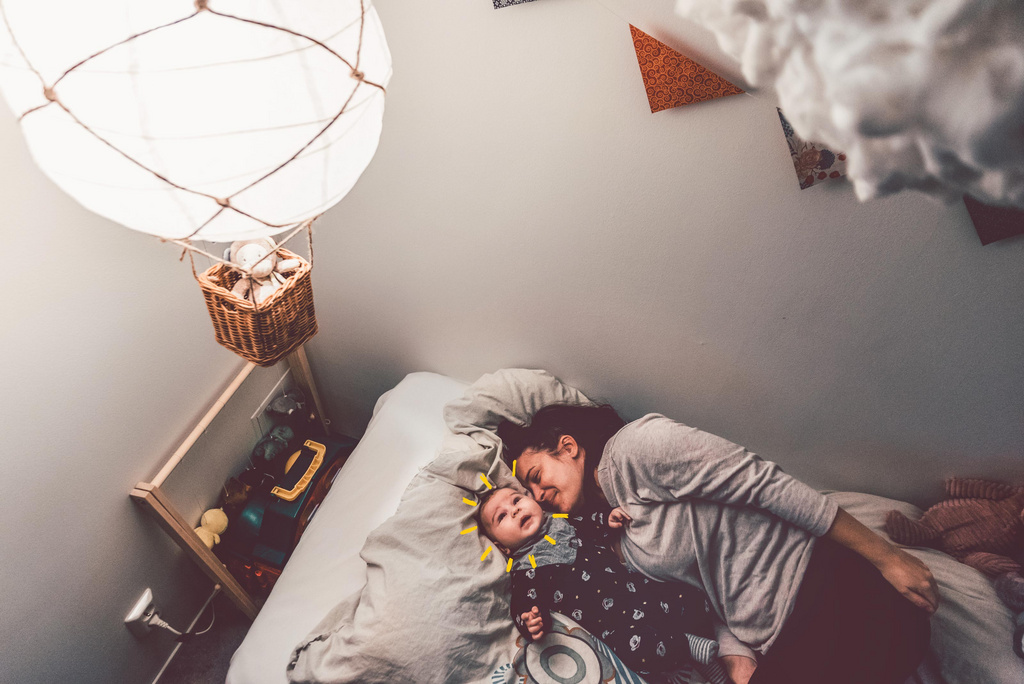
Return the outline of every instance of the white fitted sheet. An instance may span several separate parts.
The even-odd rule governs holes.
[[[286,684],[286,668],[293,649],[335,604],[352,593],[360,591],[366,581],[366,566],[359,554],[368,534],[396,511],[402,494],[413,476],[434,458],[448,429],[442,415],[446,403],[461,396],[468,385],[434,373],[412,373],[379,399],[369,425],[301,539],[266,602],[231,661],[226,684]]]

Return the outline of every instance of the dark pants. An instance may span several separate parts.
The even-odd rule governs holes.
[[[870,563],[857,554],[829,540],[820,539],[815,547],[793,609],[777,639],[759,662],[750,684],[902,684],[914,671],[927,654],[930,635],[929,615],[901,596]]]

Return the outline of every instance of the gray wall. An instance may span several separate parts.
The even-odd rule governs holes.
[[[0,231],[6,263],[0,309],[0,420],[4,435],[0,453],[6,484],[0,510],[0,682],[50,683],[70,681],[101,684],[151,682],[174,646],[167,632],[139,642],[122,625],[123,617],[146,586],[152,587],[163,618],[179,629],[189,624],[213,586],[127,496],[136,482],[152,478],[244,362],[216,344],[200,291],[187,262],[178,263],[178,249],[88,214],[42,176],[28,156],[13,118],[5,108],[0,116],[0,141],[5,157],[0,169]],[[224,474],[238,468],[256,439],[250,416],[280,377],[283,368],[257,369],[187,459],[192,471],[209,474],[203,491],[178,472],[166,485],[187,519],[197,522],[202,511],[215,502]]]
[[[468,380],[503,366],[543,367],[616,405],[629,417],[656,410],[745,444],[813,483],[933,501],[945,474],[1019,477],[1024,428],[1023,239],[980,247],[964,209],[909,195],[861,206],[844,183],[799,191],[770,95],[743,96],[650,115],[624,19],[689,51],[727,76],[736,76],[705,32],[671,18],[667,0],[543,0],[494,12],[487,0],[382,1],[378,4],[396,61],[380,151],[354,192],[317,225],[314,283],[321,333],[310,345],[311,361],[338,428],[358,435],[378,395],[411,370],[433,370]],[[11,115],[0,113],[2,224],[6,288],[0,303],[4,442],[0,452],[8,484],[0,501],[0,681],[150,682],[171,648],[165,637],[137,644],[119,622],[143,587],[152,586],[170,623],[187,623],[209,593],[210,585],[127,499],[131,485],[152,475],[237,370],[239,360],[215,344],[198,288],[176,249],[88,214],[44,179],[29,160]],[[185,486],[190,514],[199,514],[203,498]],[[256,385],[239,414],[263,396]]]
[[[435,370],[468,380],[501,366],[543,367],[616,405],[631,418],[654,410],[727,437],[777,461],[819,487],[860,489],[922,502],[935,499],[947,474],[1017,477],[1024,452],[1024,238],[981,246],[962,204],[944,205],[913,193],[862,205],[845,182],[799,190],[770,94],[742,95],[650,115],[626,20],[731,77],[739,77],[705,31],[672,17],[670,0],[544,0],[494,11],[486,0],[442,0],[426,3],[378,2],[395,60],[382,145],[358,186],[318,226],[314,283],[322,330],[311,351],[336,420],[358,430],[377,395],[410,370]]]

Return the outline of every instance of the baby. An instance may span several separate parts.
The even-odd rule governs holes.
[[[511,488],[498,488],[485,493],[478,515],[480,529],[513,561],[511,576],[511,615],[521,634],[530,641],[540,639],[551,627],[550,612],[564,613],[600,639],[628,666],[640,674],[675,671],[692,662],[705,676],[720,681],[724,675],[715,658],[718,648],[704,595],[697,589],[687,584],[656,582],[626,568],[609,545],[616,533],[630,519],[621,508],[562,519],[543,512],[536,500]]]

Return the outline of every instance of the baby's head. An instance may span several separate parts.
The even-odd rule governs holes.
[[[519,548],[538,534],[544,521],[543,513],[538,502],[510,487],[502,487],[490,491],[481,504],[478,514],[478,519],[481,530],[507,554]]]

